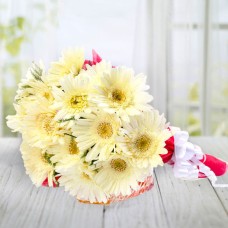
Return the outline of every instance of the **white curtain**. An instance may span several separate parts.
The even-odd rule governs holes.
[[[224,0],[196,0],[188,1],[174,0],[172,6],[171,49],[169,71],[172,83],[170,88],[171,98],[169,105],[170,120],[176,124],[187,130],[193,135],[228,135],[227,129],[227,124],[228,98],[227,94],[228,78],[228,70],[227,66],[228,62],[228,1]]]
[[[57,59],[62,49],[68,47],[81,46],[86,49],[86,56],[90,56],[90,51],[93,47],[104,59],[112,61],[114,65],[122,64],[134,68],[137,73],[143,72],[147,74],[151,93],[154,97],[153,106],[163,112],[172,124],[187,130],[193,135],[203,134],[208,135],[228,135],[228,125],[227,121],[228,105],[228,0],[119,0],[113,1],[109,0],[55,0],[33,0],[29,1],[23,0],[0,0],[0,80],[0,135],[10,135],[5,125],[4,117],[13,112],[12,107],[13,98],[19,77],[25,75],[26,69],[31,62],[43,59],[47,67],[51,61]],[[19,52],[15,53],[15,45],[19,45]],[[24,24],[21,29],[19,23]],[[3,35],[9,36],[4,38]]]
[[[208,75],[209,75],[207,96],[208,102],[207,101],[209,115],[207,119],[207,124],[209,127],[206,132],[208,134],[220,135],[224,135],[228,136],[228,1],[222,0],[217,1],[213,0],[208,6],[210,14],[209,46],[208,61]]]
[[[228,46],[228,1],[224,0],[175,0],[171,1],[167,0],[148,0],[146,1],[140,1],[140,7],[138,7],[140,14],[136,29],[135,59],[134,66],[141,71],[147,72],[149,82],[154,99],[153,105],[166,115],[171,124],[178,126],[190,132],[191,135],[228,135]]]
[[[57,26],[59,18],[58,17],[58,6],[57,1],[46,0],[48,1],[34,0],[29,1],[25,0],[8,0],[10,1],[0,0],[0,136],[4,136],[11,135],[10,131],[7,127],[5,121],[6,116],[14,113],[13,106],[13,101],[18,82],[20,81],[20,78],[25,76],[28,66],[34,61],[42,59],[46,62],[53,60],[57,54]]]
[[[133,64],[135,68],[139,72],[145,72],[148,77],[148,82],[150,86],[150,93],[154,96],[153,106],[163,113],[167,116],[168,112],[168,106],[167,106],[169,98],[168,95],[168,89],[169,85],[167,68],[168,70],[168,63],[169,53],[168,51],[170,46],[169,35],[169,30],[171,15],[170,1],[164,0],[157,1],[157,0],[145,0],[141,1],[138,1],[139,5],[138,10],[138,18],[136,26],[135,37],[136,37],[135,41],[134,58]]]

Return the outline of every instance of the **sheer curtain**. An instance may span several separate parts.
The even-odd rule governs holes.
[[[150,86],[150,93],[154,96],[153,106],[160,110],[163,113],[168,114],[168,106],[167,106],[169,99],[168,93],[170,84],[169,79],[169,72],[168,72],[170,40],[169,39],[169,31],[171,15],[171,2],[166,0],[162,0],[158,1],[154,0],[144,0],[142,1],[138,1],[139,5],[138,10],[138,14],[139,16],[136,24],[135,39],[134,57],[133,64],[135,68],[138,72],[145,72],[148,76],[148,82]]]
[[[156,108],[165,113],[172,125],[176,125],[190,132],[191,135],[228,135],[228,66],[228,1],[222,0],[175,0],[171,1],[165,0],[157,1],[155,0],[141,1],[138,9],[141,14],[136,27],[135,66],[148,74],[148,78],[151,88],[151,92],[155,98],[153,104]]]
[[[169,66],[168,68],[170,85],[169,90],[169,101],[167,105],[169,110],[169,118],[172,123],[188,131],[193,135],[205,134],[204,130],[206,126],[205,121],[205,109],[204,102],[206,98],[205,93],[207,89],[208,76],[205,70],[207,55],[206,51],[209,47],[205,47],[205,42],[208,37],[206,33],[206,29],[208,21],[205,17],[207,0],[200,0],[186,1],[174,0],[172,6],[172,14],[170,28],[170,33]]]
[[[15,0],[3,1],[5,0],[0,0],[0,136],[5,136],[12,135],[6,125],[5,120],[6,116],[14,113],[13,106],[13,101],[18,82],[20,81],[20,78],[25,76],[28,66],[34,61],[42,59],[46,62],[53,60],[57,54],[57,42],[56,44],[58,17],[58,6],[57,1],[46,0],[48,1],[34,0],[29,1],[23,0],[19,1]]]
[[[0,0],[0,62],[1,66],[0,85],[0,135],[11,135],[5,125],[5,116],[13,113],[12,105],[17,83],[20,77],[25,75],[26,69],[32,61],[43,59],[48,67],[49,62],[57,59],[62,49],[68,47],[80,46],[86,48],[86,56],[90,56],[90,51],[93,47],[105,59],[112,61],[114,65],[122,64],[134,68],[137,73],[143,72],[147,74],[151,93],[154,97],[153,105],[166,115],[171,124],[187,130],[193,135],[228,135],[228,71],[228,1],[224,0],[120,0],[113,1],[101,0],[86,0],[82,1],[76,0],[40,0],[22,1],[12,0],[6,1]]]
[[[210,50],[208,54],[209,57],[208,62],[209,86],[208,87],[208,100],[209,112],[208,121],[210,128],[208,128],[206,133],[212,133],[216,135],[224,135],[228,136],[228,1],[224,0],[218,1],[211,1],[208,6],[210,14],[210,18],[209,43]]]
[[[184,1],[176,0],[173,1],[171,33],[172,41],[171,45],[170,64],[169,70],[172,83],[170,89],[171,99],[169,105],[170,120],[186,129],[193,135],[228,135],[227,128],[227,123],[228,99],[227,92],[228,74],[227,70],[228,56],[228,1],[220,0],[202,0]]]

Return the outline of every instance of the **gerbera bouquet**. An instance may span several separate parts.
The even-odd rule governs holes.
[[[26,172],[36,186],[62,186],[80,201],[84,202],[104,204],[129,198],[140,194],[150,189],[153,185],[153,168],[166,163],[172,164],[175,176],[185,179],[208,177],[215,186],[216,176],[224,174],[227,168],[227,164],[209,155],[203,154],[200,148],[188,142],[188,134],[170,126],[159,112],[150,105],[153,98],[148,92],[149,87],[146,83],[146,76],[142,74],[135,75],[132,69],[121,66],[112,66],[112,64],[101,59],[95,51],[93,51],[93,60],[85,60],[83,49],[71,49],[64,51],[59,61],[52,63],[50,69],[46,72],[42,63],[33,65],[28,70],[27,76],[19,85],[14,105],[17,115],[7,117],[9,127],[15,131],[21,132],[23,140],[21,147],[22,156]]]

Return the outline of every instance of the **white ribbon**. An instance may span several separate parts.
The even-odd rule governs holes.
[[[174,163],[173,169],[174,175],[175,177],[187,180],[193,180],[198,179],[199,173],[200,172],[204,174],[211,182],[213,187],[228,187],[228,184],[216,184],[217,178],[215,174],[210,168],[200,161],[200,160],[205,159],[205,156],[200,147],[188,142],[189,136],[189,134],[185,131],[176,131],[174,135],[175,149],[172,159]]]

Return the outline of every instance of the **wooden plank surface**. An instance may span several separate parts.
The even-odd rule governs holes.
[[[167,219],[160,219],[162,218],[166,218],[166,212],[163,205],[161,196],[158,187],[156,179],[155,180],[153,190],[139,196],[122,202],[118,202],[105,207],[104,227],[111,228],[124,228],[129,227],[133,228],[144,227],[168,227],[168,223]]]
[[[211,140],[208,139],[210,138],[193,138],[192,141],[196,144],[201,145],[201,147],[205,147],[205,153],[211,154],[228,162],[228,138],[226,137],[222,137],[224,138],[211,138]],[[228,188],[214,188],[214,190],[218,196],[227,214],[228,212]],[[228,174],[217,178],[219,179],[218,180],[218,184],[224,184],[224,183],[228,184]]]
[[[25,173],[21,157],[20,158],[19,147],[20,141],[17,139],[1,139],[0,142],[0,227],[5,228],[23,227],[30,228],[43,227],[41,228],[64,227],[80,227],[79,224],[83,227],[91,227],[98,228],[102,227],[103,219],[103,206],[97,205],[90,205],[77,203],[76,200],[67,193],[61,188],[55,189],[43,187],[39,188],[34,187],[29,178]]]
[[[228,216],[227,212],[228,204],[228,189],[214,189],[207,179],[193,182],[189,182],[175,179],[173,176],[171,167],[166,166],[157,168],[155,172],[154,180],[155,184],[152,190],[138,197],[122,202],[111,204],[110,206],[90,205],[79,203],[61,188],[55,189],[42,187],[36,188],[25,173],[19,150],[20,140],[9,138],[0,138],[0,228],[7,228],[17,227],[28,228],[33,228],[40,227],[44,228],[61,227],[104,227],[110,228],[115,227],[122,228],[130,227],[141,228],[139,227],[184,228],[192,227],[196,228],[207,227],[219,228],[227,227],[228,221]],[[192,141],[202,147],[204,151],[216,155],[225,160],[228,160],[228,138],[200,138],[192,138]],[[219,178],[219,182],[228,183],[228,177],[226,176]]]

